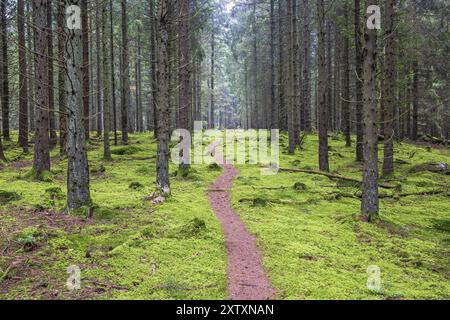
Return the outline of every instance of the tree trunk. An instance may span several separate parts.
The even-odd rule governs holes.
[[[274,11],[275,9],[275,0],[271,0],[270,3],[270,66],[271,70],[270,91],[270,114],[271,116],[270,129],[278,129],[278,112],[276,102],[276,85],[275,62],[275,15]]]
[[[363,95],[364,103],[363,107],[364,149],[364,160],[361,211],[364,217],[371,221],[378,216],[379,207],[378,190],[378,139],[377,116],[376,87],[376,59],[377,29],[368,29],[366,26],[364,38],[366,39],[364,47],[363,54],[364,70],[364,86]],[[377,4],[377,0],[366,0],[366,7]],[[366,14],[366,20],[369,19],[370,14]]]
[[[10,112],[9,89],[9,77],[8,54],[8,39],[7,6],[7,1],[0,1],[0,13],[1,23],[0,28],[1,44],[2,48],[1,53],[1,82],[2,89],[1,96],[2,116],[2,120],[3,136],[5,140],[10,140],[10,128],[9,124],[10,118]]]
[[[59,61],[58,76],[58,85],[59,107],[59,115],[60,141],[60,155],[63,156],[67,155],[67,100],[65,88],[65,77],[66,77],[64,45],[65,45],[65,34],[64,32],[66,20],[65,17],[65,5],[64,0],[58,0],[58,11],[57,15],[58,35],[58,57]]]
[[[191,101],[189,92],[190,76],[189,67],[190,61],[189,34],[189,5],[188,0],[181,0],[180,3],[179,30],[179,59],[180,63],[179,74],[179,126],[183,129],[189,129],[189,118],[191,106],[190,105]]]
[[[128,113],[130,92],[129,77],[129,65],[128,42],[128,28],[127,5],[127,0],[121,0],[122,18],[122,62],[121,66],[122,86],[121,102],[122,120],[122,144],[127,146],[128,142]]]
[[[418,94],[419,88],[419,73],[418,62],[414,60],[413,67],[413,74],[412,95],[412,104],[413,108],[412,113],[412,119],[411,138],[413,141],[417,141],[418,137],[418,116],[419,98]]]
[[[213,19],[213,29],[211,35],[211,53],[210,62],[211,66],[210,77],[210,106],[209,115],[208,128],[213,129],[211,128],[215,128],[215,121],[214,112],[215,114],[214,88],[215,82],[214,84],[215,78],[215,39],[214,20],[214,16]]]
[[[26,4],[27,12],[27,47],[28,45],[27,51],[28,69],[27,73],[28,87],[29,91],[28,93],[29,119],[29,130],[34,132],[35,126],[34,122],[35,116],[34,112],[35,96],[34,70],[34,54],[35,50],[33,38],[34,38],[34,33],[32,30],[32,11],[30,5],[31,4],[28,0]]]
[[[170,0],[159,0],[158,8],[157,21],[158,30],[157,45],[157,96],[156,96],[158,132],[157,159],[157,171],[156,184],[158,189],[164,193],[170,193],[169,170],[169,142],[170,120],[171,119],[170,112],[168,90],[169,81],[168,74],[168,35],[169,13]]]
[[[157,75],[156,68],[156,23],[155,14],[154,10],[155,6],[154,0],[149,0],[149,4],[150,12],[149,11],[150,19],[150,43],[151,73],[150,77],[151,81],[151,105],[150,107],[153,111],[153,126],[154,136],[157,137],[157,117],[156,112],[157,108],[156,103],[156,79]]]
[[[53,52],[53,4],[51,0],[48,0],[47,18],[47,22],[48,48],[47,55],[48,87],[48,99],[49,119],[50,141],[50,146],[52,149],[57,145],[56,122],[55,116],[54,95],[54,83]]]
[[[25,153],[28,153],[28,94],[27,71],[26,45],[25,38],[25,19],[24,0],[17,0],[17,15],[18,37],[18,45],[19,67],[19,144]]]
[[[137,128],[138,132],[144,132],[143,115],[142,101],[141,72],[141,29],[139,24],[137,32],[138,33],[137,44],[137,55],[136,68],[137,66],[136,75],[136,82],[137,98],[137,102],[136,106],[137,110]]]
[[[103,17],[103,10],[100,5],[96,5],[96,67],[96,75],[97,73],[96,82],[96,88],[97,108],[96,112],[97,128],[97,136],[101,137],[103,133],[103,102],[102,95],[104,91],[102,85],[103,74],[102,73],[102,43],[103,39],[101,33],[101,27],[103,28],[102,22],[105,17]],[[102,10],[101,14],[100,18],[100,11]]]
[[[394,147],[393,142],[395,134],[394,127],[394,112],[396,103],[395,99],[396,85],[396,65],[395,61],[396,47],[396,35],[394,30],[395,26],[394,23],[395,21],[394,0],[386,0],[385,5],[385,35],[386,41],[384,70],[383,93],[384,110],[385,114],[384,119],[384,151],[383,172],[384,176],[393,173],[394,169]]]
[[[87,4],[88,0],[80,0],[81,8],[82,37],[82,44],[83,56],[82,60],[83,80],[83,101],[82,99],[83,107],[85,137],[88,141],[90,137],[89,127],[90,113],[89,97],[90,99],[90,91],[89,56],[89,40],[88,17],[88,6]]]
[[[286,0],[279,0],[278,5],[278,18],[279,22],[278,43],[279,58],[278,61],[278,74],[279,72],[278,81],[278,89],[279,99],[278,103],[279,121],[279,129],[286,131],[288,130],[288,122],[286,100],[286,86],[287,82],[286,71],[286,46],[285,28],[284,17],[285,11],[283,10]]]
[[[35,57],[36,73],[35,71],[36,95],[36,125],[33,167],[36,179],[42,179],[45,172],[50,170],[49,137],[49,107],[48,72],[47,67],[48,59],[47,55],[48,43],[48,38],[46,30],[47,26],[47,20],[48,0],[33,0],[33,21],[35,33],[36,48]]]
[[[86,145],[83,97],[83,86],[85,73],[83,69],[83,52],[84,50],[82,37],[83,31],[75,29],[72,30],[66,27],[65,32],[66,41],[65,46],[66,82],[67,107],[68,117],[68,163],[67,186],[67,207],[69,211],[75,210],[91,206],[89,182],[89,169],[87,155]],[[66,0],[66,6],[71,5],[79,5],[81,0]]]
[[[355,105],[356,111],[356,132],[357,136],[356,147],[356,160],[362,162],[363,160],[363,129],[362,118],[363,96],[362,88],[363,66],[361,46],[362,44],[361,30],[360,5],[360,0],[355,0],[355,17],[354,21],[355,27],[355,52],[356,76],[355,85],[355,95],[356,101]]]
[[[117,146],[118,144],[117,121],[117,113],[116,96],[115,73],[115,66],[114,43],[114,39],[113,16],[113,4],[112,0],[110,0],[109,4],[110,12],[110,44],[111,64],[111,68],[112,100],[113,119],[114,141],[114,145]]]
[[[306,132],[310,132],[312,128],[311,127],[311,99],[310,64],[310,43],[311,39],[310,30],[310,9],[309,0],[303,0],[304,7],[303,8],[303,22],[304,26],[303,47],[304,52],[303,77],[303,105],[302,109],[303,111],[302,120],[304,124],[303,126]]]
[[[108,22],[108,9],[109,5],[105,3],[102,9],[102,20],[101,24],[102,30],[102,63],[103,95],[103,121],[104,127],[103,134],[104,132],[103,151],[103,157],[106,161],[111,159],[110,144],[110,123],[111,125],[110,112],[111,108],[110,103],[110,75],[109,73],[111,68],[109,58],[110,60],[109,46],[108,41],[110,37],[108,33],[110,30]]]
[[[319,138],[319,167],[321,171],[329,171],[328,148],[328,114],[327,99],[328,85],[326,70],[325,47],[325,9],[324,0],[318,0],[317,3],[318,27],[318,116]]]
[[[350,64],[349,53],[350,41],[348,35],[344,35],[343,64],[343,73],[342,110],[342,116],[343,130],[345,135],[346,141],[346,146],[351,147],[352,142],[351,138],[350,115]],[[349,8],[346,2],[344,10],[345,21],[347,29],[349,28]]]

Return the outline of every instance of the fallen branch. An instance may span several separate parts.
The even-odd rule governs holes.
[[[331,179],[335,179],[340,180],[353,182],[357,183],[362,184],[362,181],[357,179],[343,176],[336,174],[332,174],[327,172],[323,172],[314,170],[300,169],[280,168],[279,171],[284,172],[294,172],[312,174],[325,176]],[[387,189],[395,189],[399,187],[396,185],[392,185],[383,183],[379,183],[379,187]]]

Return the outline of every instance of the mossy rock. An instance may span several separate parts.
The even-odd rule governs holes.
[[[209,165],[208,168],[209,171],[221,171],[222,169],[222,167],[216,163],[213,163]]]
[[[91,168],[91,170],[90,170],[92,174],[103,173],[107,170],[106,169],[104,165],[102,164],[99,165]]]
[[[302,191],[307,190],[307,188],[306,184],[298,182],[296,183],[295,183],[293,187],[295,189],[293,190]]]
[[[130,182],[129,189],[136,190],[142,190],[144,187],[141,183],[137,182],[132,182],[131,184]]]
[[[61,188],[57,187],[50,187],[52,188],[48,188],[45,190],[45,194],[46,194],[49,196],[50,200],[56,200],[54,199],[60,200],[64,199],[65,196]]]
[[[117,155],[132,155],[141,151],[142,150],[138,147],[132,145],[130,146],[125,146],[113,149],[111,152],[112,154]]]
[[[268,203],[268,200],[264,198],[258,197],[254,199],[253,200],[252,206],[253,205],[255,207],[266,207]]]
[[[430,172],[444,174],[450,174],[450,169],[448,164],[446,163],[440,163],[428,162],[430,163],[425,163],[417,165],[410,169],[410,172],[416,173],[421,172]]]
[[[204,233],[207,229],[206,224],[204,220],[198,218],[194,218],[182,227],[179,233],[179,235],[185,238],[196,237],[197,237]]]
[[[3,205],[7,203],[12,201],[16,201],[21,199],[21,197],[18,193],[14,192],[10,192],[2,190],[0,190],[0,205]]]

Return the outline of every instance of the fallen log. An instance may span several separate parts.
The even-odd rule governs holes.
[[[357,179],[343,176],[326,172],[318,171],[314,170],[300,169],[280,168],[279,171],[284,172],[291,172],[304,173],[325,176],[331,179],[335,179],[339,180],[355,182],[355,183],[362,184],[362,181]],[[379,187],[387,189],[396,189],[400,186],[398,185],[394,185],[382,183],[379,183]]]

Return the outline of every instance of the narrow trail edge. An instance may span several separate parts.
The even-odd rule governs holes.
[[[234,179],[238,175],[238,170],[228,163],[223,165],[224,172],[214,183],[210,188],[216,190],[225,190],[221,192],[209,191],[208,195],[211,207],[220,221],[225,235],[228,258],[227,274],[228,276],[228,296],[230,300],[270,300],[275,298],[275,291],[271,285],[262,265],[262,256],[256,242],[256,237],[248,232],[245,225],[237,214],[232,210],[230,195],[225,189],[231,189]]]

